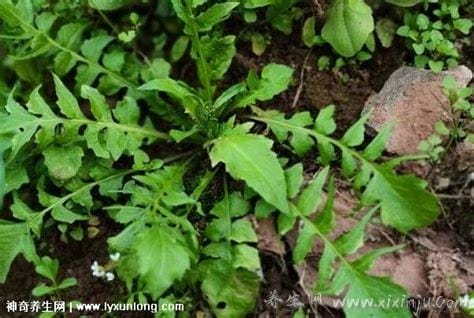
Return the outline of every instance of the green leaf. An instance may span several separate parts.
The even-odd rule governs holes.
[[[298,210],[304,215],[307,216],[315,212],[320,204],[322,199],[323,189],[329,170],[329,166],[320,171],[316,176],[302,192],[298,200],[297,205]]]
[[[233,264],[232,264],[234,268],[243,268],[255,271],[259,270],[261,268],[259,256],[259,251],[255,248],[245,244],[239,244],[234,247],[234,255]]]
[[[325,234],[329,234],[334,228],[335,224],[335,217],[333,209],[335,196],[335,192],[334,177],[331,178],[329,182],[327,196],[325,204],[322,210],[318,215],[314,222],[315,226],[319,229],[320,233]]]
[[[278,127],[278,129],[287,129],[311,136],[317,140],[321,156],[332,156],[336,146],[346,156],[355,158],[360,164],[361,168],[354,180],[354,185],[356,189],[366,186],[363,197],[366,204],[380,202],[382,213],[382,222],[404,233],[416,228],[422,227],[431,224],[441,212],[435,197],[426,190],[426,182],[413,176],[397,175],[393,170],[393,164],[375,164],[371,159],[378,156],[381,150],[381,146],[388,137],[388,127],[375,139],[366,152],[367,158],[347,145],[358,145],[363,139],[363,123],[366,119],[367,114],[356,123],[344,136],[344,143],[323,134],[317,131],[289,123],[275,116],[275,111],[260,112],[263,117],[251,117],[265,123],[269,126]],[[347,170],[348,163],[346,162],[343,170]]]
[[[89,220],[89,216],[80,214],[73,212],[70,210],[61,205],[57,207],[53,208],[51,214],[54,219],[60,222],[64,222],[70,224],[72,224],[77,221],[84,221]]]
[[[396,30],[396,26],[394,22],[390,19],[381,19],[377,21],[375,28],[376,33],[383,47],[387,48],[391,46],[394,38],[394,35]]]
[[[59,180],[63,182],[74,177],[77,173],[82,164],[82,158],[84,155],[83,149],[78,146],[61,147],[51,146],[44,150],[43,154],[45,159],[45,164],[48,169],[50,176],[55,179]]]
[[[58,274],[59,266],[59,261],[55,259],[51,259],[50,257],[46,256],[41,258],[40,262],[36,265],[35,270],[37,273],[47,278],[52,281],[55,281]]]
[[[252,51],[255,55],[260,56],[264,53],[266,49],[268,44],[267,42],[268,42],[264,35],[261,34],[261,33],[255,32],[251,34]]]
[[[292,199],[293,198],[299,193],[301,185],[302,185],[304,177],[303,174],[303,164],[299,163],[285,170],[285,176],[287,185],[288,193],[288,198]]]
[[[178,38],[174,43],[171,49],[170,58],[171,56],[171,62],[175,62],[180,60],[184,55],[186,51],[190,41],[188,36],[183,35]]]
[[[164,225],[157,225],[147,229],[138,236],[132,248],[136,251],[136,258],[141,281],[145,284],[145,288],[151,293],[154,300],[159,297],[177,280],[182,278],[190,266],[190,253],[185,245],[183,236],[177,230]]]
[[[297,240],[292,252],[292,256],[293,262],[297,265],[301,264],[304,260],[307,255],[311,250],[313,246],[314,242],[314,238],[316,234],[313,228],[303,224],[300,228],[298,234]]]
[[[53,294],[56,290],[56,288],[51,286],[47,286],[46,284],[41,284],[32,289],[32,295],[36,297],[41,297],[46,295]]]
[[[266,201],[279,209],[284,213],[289,213],[289,207],[286,199],[287,193],[287,189],[283,170],[278,161],[275,154],[271,151],[272,141],[262,136],[247,134],[241,135],[233,135],[220,137],[214,141],[214,145],[210,153],[212,164],[214,167],[220,162],[224,163],[228,172],[236,179],[245,181],[248,185],[263,197]]]
[[[262,200],[258,200],[255,207],[255,216],[260,219],[263,219],[268,217],[271,213],[275,212],[276,208],[273,206],[269,204],[264,200],[260,199]]]
[[[14,158],[20,149],[36,135],[35,141],[43,146],[47,146],[57,139],[67,143],[77,140],[80,128],[85,126],[84,137],[88,146],[98,157],[107,158],[111,156],[116,160],[125,152],[133,155],[143,143],[153,141],[159,138],[169,139],[167,135],[156,131],[146,119],[145,127],[139,126],[138,122],[130,123],[128,119],[124,123],[114,119],[104,96],[91,87],[83,86],[82,95],[89,99],[95,120],[88,119],[79,112],[77,101],[73,101],[72,95],[60,82],[57,77],[55,80],[58,97],[58,106],[66,118],[55,114],[38,93],[38,88],[32,93],[26,109],[20,105],[10,96],[6,106],[8,114],[5,118],[7,124],[0,126],[0,136],[13,134],[12,143],[12,151],[9,157]],[[76,151],[75,159],[76,165],[78,156]]]
[[[61,282],[58,286],[58,289],[64,289],[78,285],[77,284],[77,280],[75,278],[69,277],[71,278],[67,278],[62,281]]]
[[[273,4],[275,1],[276,0],[245,0],[243,1],[244,5],[244,8],[249,9],[251,9],[263,7]]]
[[[336,124],[333,118],[335,110],[335,106],[333,105],[328,105],[319,112],[317,117],[315,121],[315,129],[320,133],[325,135],[329,135],[333,133],[336,129]]]
[[[371,113],[369,112],[361,117],[358,121],[351,126],[342,137],[341,142],[350,147],[358,146],[363,143],[364,139],[365,127],[365,123],[371,115]]]
[[[393,283],[390,278],[384,277],[377,277],[366,275],[358,275],[348,269],[344,268],[339,273],[336,279],[339,281],[351,282],[348,289],[345,299],[344,313],[349,317],[393,317],[408,318],[412,316],[409,310],[404,306],[396,306],[392,304],[395,301],[401,302],[407,297],[407,293],[399,286]],[[355,302],[362,299],[368,299],[372,300],[377,304],[387,299],[388,294],[393,301],[392,303],[385,306],[371,306],[364,308],[361,306],[351,306],[346,304]]]
[[[427,183],[424,181],[413,176],[399,176],[385,167],[381,166],[376,168],[374,176],[369,182],[363,194],[363,200],[369,202],[380,201],[381,205],[381,217],[384,224],[394,227],[400,232],[405,233],[415,228],[419,228],[429,225],[439,216],[440,212],[438,202],[434,196],[425,190]]]
[[[94,8],[99,10],[108,11],[116,10],[129,4],[133,2],[130,0],[89,0],[89,5]]]
[[[346,257],[355,253],[364,245],[364,232],[367,224],[379,207],[375,207],[364,216],[353,229],[332,241],[322,232],[320,226],[325,223],[315,224],[296,209],[297,214],[303,223],[299,233],[298,242],[293,255],[295,261],[301,261],[311,248],[314,243],[314,237],[319,236],[324,244],[324,250],[319,262],[319,271],[315,291],[327,295],[339,295],[345,292],[344,301],[344,311],[347,317],[367,317],[367,312],[373,317],[411,317],[409,310],[404,306],[397,306],[392,303],[386,303],[387,295],[390,295],[390,299],[402,302],[406,299],[406,292],[399,286],[391,282],[389,278],[373,276],[366,273],[371,267],[375,260],[386,253],[394,251],[400,247],[389,247],[369,252],[355,261],[351,261]],[[363,299],[372,301],[376,304],[381,304],[382,299],[386,304],[383,306],[370,306],[369,310],[365,306],[355,305]],[[332,185],[331,196],[334,197],[334,189]],[[328,204],[332,208],[332,203]]]
[[[285,119],[285,115],[278,112],[267,112],[266,116],[282,122],[288,123],[290,128],[279,125],[269,125],[270,128],[280,142],[285,142],[291,133],[290,145],[294,148],[296,153],[301,156],[307,153],[311,148],[315,144],[311,137],[306,134],[301,134],[299,131],[290,129],[292,125],[300,126],[308,126],[312,124],[313,120],[309,112],[302,112],[296,113],[293,117],[289,119]]]
[[[472,27],[473,23],[471,19],[464,18],[462,19],[457,19],[453,21],[453,26],[464,34],[468,35]]]
[[[322,37],[331,44],[334,49],[341,55],[345,57],[350,57],[355,55],[363,46],[366,41],[368,36],[374,29],[374,23],[371,8],[362,0],[336,0],[332,2],[327,14],[326,21],[322,30]]]
[[[391,135],[391,132],[394,126],[393,122],[392,124],[388,124],[384,126],[373,140],[369,144],[364,150],[363,155],[366,159],[371,160],[375,160],[379,158],[383,152],[388,141]]]
[[[23,13],[16,8],[13,4],[8,1],[0,1],[0,18],[12,27],[18,26],[22,24]]]
[[[236,107],[244,107],[248,105],[253,104],[257,101],[265,101],[273,99],[273,97],[287,89],[292,79],[293,73],[293,69],[285,65],[271,63],[264,67],[261,74],[261,79],[256,79],[256,74],[251,71],[246,81],[249,88],[249,93],[240,99],[237,103]]]
[[[259,279],[256,273],[241,268],[236,269],[228,262],[221,260],[209,261],[205,264],[206,269],[203,275],[202,290],[206,296],[213,311],[219,317],[244,317],[249,313],[253,311],[257,301],[259,293]]]
[[[388,3],[389,3],[402,7],[411,7],[423,2],[423,0],[384,0]]]
[[[231,228],[229,239],[239,243],[246,242],[257,242],[258,240],[257,236],[249,220],[241,219],[238,220],[232,223]]]
[[[230,15],[233,9],[239,5],[239,2],[225,2],[223,3],[219,3],[212,6],[207,10],[199,15],[196,19],[199,29],[202,32],[210,31],[213,26],[227,19]]]
[[[438,73],[442,71],[444,66],[444,62],[442,61],[438,61],[430,60],[429,59],[428,64],[430,68],[433,72]]]
[[[11,264],[17,255],[22,252],[22,241],[24,237],[28,235],[28,231],[27,227],[25,223],[12,224],[0,223],[0,283],[4,283],[10,268]]]
[[[3,151],[0,151],[0,209],[3,209],[3,202],[4,196],[7,192],[6,182],[5,177],[5,165],[3,157]]]
[[[53,74],[54,83],[56,88],[56,93],[58,98],[57,103],[61,111],[66,117],[70,118],[85,119],[85,117],[80,109],[77,99],[74,96],[66,87],[59,78],[59,77]]]
[[[307,46],[311,48],[315,45],[319,45],[324,43],[324,41],[321,37],[320,35],[316,35],[315,30],[315,17],[313,16],[306,20],[303,26],[302,33],[302,37],[303,43]]]
[[[104,35],[101,35],[85,40],[81,46],[81,51],[83,55],[92,61],[97,62],[101,56],[104,49],[114,38],[112,36]]]

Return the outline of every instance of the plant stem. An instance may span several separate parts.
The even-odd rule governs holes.
[[[194,14],[193,9],[189,1],[185,1],[187,10],[190,17],[190,23],[188,24],[191,29],[191,39],[192,45],[195,49],[197,54],[196,61],[198,68],[198,74],[200,74],[200,80],[204,88],[205,94],[205,99],[206,103],[209,107],[212,105],[213,99],[212,85],[210,77],[210,71],[209,66],[205,58],[204,52],[199,35],[199,31],[198,26],[196,22]]]

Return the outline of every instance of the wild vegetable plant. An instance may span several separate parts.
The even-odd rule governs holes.
[[[440,72],[445,68],[449,68],[458,65],[460,54],[458,47],[460,43],[469,44],[469,40],[468,36],[473,24],[472,19],[461,17],[462,12],[468,4],[466,1],[458,0],[453,1],[442,1],[438,4],[429,4],[424,12],[407,12],[404,16],[404,25],[398,28],[397,34],[406,38],[407,44],[415,52],[414,65],[420,68],[427,66],[434,72]]]
[[[468,101],[472,93],[472,88],[468,87],[462,88],[456,80],[451,76],[446,76],[443,80],[444,93],[448,97],[451,107],[450,118],[450,122],[447,126],[443,121],[438,121],[435,125],[435,133],[430,136],[419,144],[419,150],[429,155],[431,160],[438,162],[449,147],[455,141],[467,140],[469,142],[474,144],[474,132],[468,127],[474,118],[474,105]]]
[[[174,61],[182,58],[187,45],[196,70],[196,80],[189,83],[169,77],[169,69],[161,62],[164,72],[128,72],[125,56],[137,57],[117,44],[107,49],[115,40],[106,33],[98,32],[91,37],[73,36],[69,32],[88,28],[88,23],[72,26],[59,24],[57,32],[51,32],[56,17],[44,11],[33,17],[23,15],[21,1],[15,5],[5,0],[0,0],[0,15],[8,32],[19,38],[8,47],[12,54],[30,52],[20,56],[30,67],[40,56],[54,73],[43,87],[36,86],[26,99],[12,91],[0,113],[0,149],[3,161],[0,172],[5,174],[5,182],[0,181],[9,213],[0,223],[0,282],[4,282],[14,258],[20,254],[36,265],[38,273],[51,280],[51,285],[42,286],[34,293],[45,295],[73,285],[73,280],[59,281],[57,262],[44,255],[48,251],[36,244],[50,230],[78,240],[96,235],[100,222],[110,219],[121,225],[121,231],[108,239],[109,255],[120,255],[109,268],[122,281],[129,293],[122,301],[183,302],[190,312],[209,307],[218,317],[242,317],[254,310],[260,287],[261,265],[256,243],[258,238],[252,225],[252,217],[264,218],[273,213],[278,219],[278,232],[283,235],[296,226],[299,231],[293,258],[295,263],[302,262],[316,239],[323,240],[325,250],[320,259],[317,291],[330,295],[339,295],[347,288],[346,298],[365,297],[379,299],[388,293],[396,297],[405,297],[403,289],[387,279],[366,274],[376,258],[400,247],[389,247],[354,256],[364,241],[364,230],[373,220],[404,233],[431,224],[439,214],[437,199],[426,189],[426,182],[413,176],[396,174],[395,169],[399,163],[420,156],[396,158],[385,162],[381,157],[391,131],[389,125],[370,141],[365,140],[364,125],[370,114],[364,115],[339,138],[335,136],[334,106],[325,107],[315,117],[308,112],[298,112],[289,117],[275,110],[261,110],[257,105],[271,100],[292,85],[293,70],[288,66],[270,63],[257,72],[251,69],[243,82],[229,84],[223,80],[236,53],[235,35],[226,35],[223,23],[241,3],[235,2],[172,0],[172,8],[182,23],[181,43],[175,50]],[[333,207],[336,171],[340,168],[361,198],[358,226],[333,241],[327,237],[336,227]],[[308,185],[303,186],[304,168],[299,160],[314,151],[320,171]],[[371,314],[378,317],[408,316],[406,308],[373,308]],[[91,2],[92,8],[106,11],[120,8],[98,0]],[[273,149],[276,143],[287,149],[292,165]],[[345,310],[348,317],[362,317],[363,313],[348,306]],[[70,47],[59,38],[64,31],[65,39],[75,39]],[[103,277],[98,264],[93,263],[93,273]],[[167,149],[166,156],[159,151],[160,146]],[[325,188],[328,197],[323,205]]]

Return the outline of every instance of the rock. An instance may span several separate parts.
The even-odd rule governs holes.
[[[401,67],[392,74],[379,93],[369,97],[362,113],[372,110],[372,115],[366,124],[369,128],[377,132],[388,123],[395,122],[395,126],[387,146],[387,151],[400,155],[417,153],[419,143],[431,135],[434,131],[434,126],[437,121],[441,120],[448,124],[452,121],[450,114],[451,107],[448,98],[443,94],[442,83],[443,78],[447,75],[453,76],[462,86],[466,86],[472,78],[472,71],[463,65],[451,70],[437,74],[427,70],[423,70],[410,67]]]
[[[465,139],[465,140],[457,145],[456,150],[457,153],[459,157],[458,163],[458,167],[459,171],[466,170],[469,172],[474,171],[474,144]]]

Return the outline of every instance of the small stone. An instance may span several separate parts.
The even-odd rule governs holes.
[[[394,122],[395,126],[387,146],[387,151],[401,155],[418,153],[418,146],[420,142],[434,133],[435,123],[441,120],[449,127],[452,120],[450,102],[443,92],[442,81],[445,76],[451,75],[464,87],[472,80],[472,73],[469,68],[462,66],[437,74],[430,71],[404,66],[395,71],[389,78],[380,92],[370,97],[366,102],[363,113],[372,111],[372,115],[366,124],[371,130],[377,132],[390,122]]]
[[[469,172],[474,171],[474,144],[465,139],[465,140],[457,145],[456,150],[457,153],[459,157],[458,164],[458,169],[461,170],[468,170]]]

